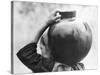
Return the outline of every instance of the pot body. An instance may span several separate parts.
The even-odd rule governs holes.
[[[87,23],[83,23],[82,21],[80,22],[79,20],[73,19],[75,20],[71,19],[65,19],[63,20],[59,23],[50,27],[48,31],[48,47],[50,48],[52,56],[54,57],[55,61],[57,61],[61,63],[67,64],[68,65],[72,65],[76,63],[81,61],[88,53],[91,47],[92,41],[92,33],[90,28],[88,24]]]

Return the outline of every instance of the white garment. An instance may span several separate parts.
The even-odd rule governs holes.
[[[78,63],[73,66],[66,65],[61,63],[56,62],[52,71],[54,72],[63,71],[67,71],[80,70],[84,70],[85,69],[83,64],[82,63]]]

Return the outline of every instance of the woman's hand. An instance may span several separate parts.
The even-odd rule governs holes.
[[[53,25],[59,22],[61,17],[62,16],[56,14],[60,11],[56,11],[52,13],[51,13],[47,19],[47,20],[44,26],[40,28],[35,37],[33,41],[32,42],[38,43],[39,40],[41,36],[48,27]]]
[[[48,18],[46,24],[48,25],[46,26],[51,26],[59,22],[60,22],[61,18],[61,15],[59,15],[59,11],[54,11],[54,12],[50,14]]]

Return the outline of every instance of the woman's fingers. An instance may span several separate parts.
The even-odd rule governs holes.
[[[61,18],[61,15],[56,14],[60,11],[56,11],[52,13],[51,14],[48,18],[48,21],[47,22],[49,26],[51,26],[59,22],[60,22]]]
[[[59,22],[61,20],[61,16],[57,16],[53,19],[57,22]]]

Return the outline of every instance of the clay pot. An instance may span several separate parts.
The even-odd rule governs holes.
[[[92,33],[90,28],[88,24],[86,23],[80,22],[78,21],[77,23],[76,19],[68,18],[61,21],[61,22],[57,24],[50,27],[48,31],[48,45],[51,50],[51,54],[53,55],[55,61],[57,61],[61,63],[67,64],[68,65],[72,65],[76,63],[81,61],[88,53],[91,47],[92,41]],[[78,26],[82,25],[83,29],[78,27]]]

